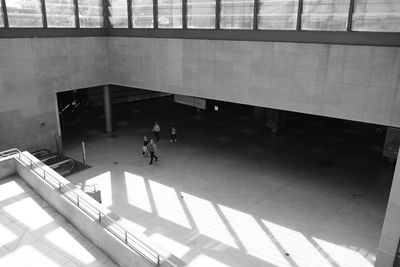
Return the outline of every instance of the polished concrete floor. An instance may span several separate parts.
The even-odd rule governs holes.
[[[119,108],[114,111],[116,132],[111,136],[102,132],[102,116],[94,116],[84,126],[67,124],[63,130],[63,142],[66,155],[76,159],[81,159],[80,141],[86,141],[88,163],[94,167],[68,177],[73,183],[98,184],[102,191],[103,204],[121,217],[121,223],[133,231],[141,232],[169,250],[191,266],[270,266],[317,267],[332,266],[361,267],[374,265],[381,230],[394,169],[381,155],[384,137],[374,135],[374,126],[332,119],[295,114],[288,114],[286,127],[278,134],[273,135],[245,108],[225,109],[212,113],[196,113],[193,109],[179,105],[158,105],[147,101]],[[155,120],[160,122],[162,139],[158,144],[160,161],[148,166],[149,158],[140,157],[143,135],[151,135],[151,129]],[[169,143],[170,126],[173,122],[177,126],[179,142]]]
[[[63,266],[67,267],[80,266],[105,267],[117,265],[109,259],[110,258],[88,240],[27,185],[19,176],[12,176],[0,180],[0,266],[5,267],[52,267]]]

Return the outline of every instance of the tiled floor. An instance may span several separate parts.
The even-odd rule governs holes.
[[[14,176],[0,180],[0,267],[26,267],[71,266],[118,266],[106,255],[83,236],[45,201],[33,191],[22,179],[17,176]]]
[[[120,112],[116,111],[116,135],[111,137],[101,132],[101,127],[94,123],[82,131],[70,126],[69,133],[64,134],[64,142],[67,155],[76,159],[81,159],[80,141],[86,141],[88,161],[92,168],[67,178],[74,183],[98,184],[102,191],[103,204],[121,217],[121,223],[137,231],[142,232],[175,254],[191,266],[233,266],[352,267],[373,267],[394,167],[388,164],[381,156],[383,137],[374,136],[374,127],[326,118],[292,115],[287,118],[287,126],[280,134],[272,135],[246,111],[222,111],[212,114],[199,114],[188,108],[177,106],[150,111],[140,105],[134,104]],[[140,157],[143,135],[149,135],[154,120],[159,120],[162,130],[162,139],[158,144],[160,160],[152,165],[148,165],[149,159]],[[173,143],[168,142],[169,126],[172,122],[177,125],[179,142]]]

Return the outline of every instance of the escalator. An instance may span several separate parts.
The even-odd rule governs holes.
[[[85,166],[80,162],[76,161],[63,155],[56,153],[52,153],[46,149],[41,149],[30,153],[37,158],[42,162],[51,168],[59,174],[64,177],[80,171],[91,167],[87,165]],[[78,184],[82,191],[84,192],[100,203],[101,203],[101,192],[97,185],[84,185]]]
[[[32,152],[31,153],[31,154],[38,158],[42,162],[51,168],[58,173],[63,176],[66,176],[77,172],[87,168],[81,163],[65,156],[57,153],[52,153],[48,150],[46,149],[42,149]]]

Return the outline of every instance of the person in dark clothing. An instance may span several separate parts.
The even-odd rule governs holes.
[[[174,124],[173,126],[172,124],[171,129],[171,137],[170,142],[177,142],[177,130]]]
[[[144,136],[144,138],[142,150],[142,157],[146,156],[147,154],[148,156],[148,145],[149,143],[146,136]]]
[[[153,162],[153,158],[155,158],[155,161],[158,161],[158,157],[155,155],[156,151],[156,146],[153,140],[150,140],[149,145],[149,150],[151,158],[149,165],[151,165]]]
[[[158,142],[160,138],[160,127],[158,123],[159,122],[155,122],[154,126],[152,130],[152,133],[153,131],[155,138],[156,136],[156,141]]]

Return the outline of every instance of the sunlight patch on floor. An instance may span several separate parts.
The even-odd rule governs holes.
[[[162,247],[167,248],[169,252],[170,252],[174,255],[179,258],[181,258],[187,253],[191,250],[190,249],[189,247],[182,244],[159,233],[156,233],[152,235],[151,234],[150,239],[157,244],[161,245]]]
[[[143,177],[130,173],[125,171],[124,173],[126,186],[127,195],[128,199],[128,203],[134,206],[143,210],[151,213],[152,211],[149,198],[147,191],[146,185]]]
[[[45,255],[41,252],[35,248],[30,245],[26,245],[20,248],[19,248],[11,254],[8,255],[0,260],[0,266],[36,266],[57,267],[61,265],[57,263],[52,259]],[[1,265],[4,263],[6,265]]]
[[[48,224],[52,222],[53,218],[39,205],[30,197],[25,198],[4,207],[3,209],[9,214],[19,221],[32,230],[35,230]]]
[[[25,192],[24,189],[20,186],[14,181],[9,181],[9,182],[1,184],[0,187],[0,201],[2,201],[16,196]]]
[[[191,261],[187,264],[187,267],[203,267],[207,266],[218,267],[229,267],[229,265],[227,265],[215,259],[203,254],[200,254],[197,256]]]
[[[272,235],[285,250],[286,252],[290,254],[290,257],[295,263],[298,267],[332,267],[332,265],[310,242],[302,233],[268,221],[262,219],[262,222],[271,233]]]
[[[0,224],[0,247],[1,247],[17,239],[17,235],[15,234],[7,228]]]
[[[59,227],[45,235],[46,240],[50,241],[54,245],[70,255],[80,262],[85,264],[89,264],[97,260],[89,252],[86,248],[81,245],[74,237],[63,228]]]
[[[149,184],[151,189],[152,195],[156,208],[158,215],[163,218],[175,223],[186,228],[190,229],[191,227],[185,212],[184,211],[182,205],[179,200],[176,192],[174,188],[159,183],[151,180],[150,179]]]
[[[221,205],[219,207],[239,239],[239,240],[249,255],[253,256],[270,263],[274,264],[278,266],[286,266],[291,267],[290,263],[286,260],[282,253],[276,246],[254,218],[252,215]]]
[[[121,218],[116,222],[130,232],[132,231],[142,233],[146,231],[146,229],[145,227],[123,217],[119,217]]]
[[[335,262],[335,263],[341,267],[355,267],[353,266],[362,267],[372,267],[375,265],[370,262],[362,255],[356,251],[352,249],[337,245],[327,241],[316,238],[313,238],[318,244]]]
[[[201,198],[182,192],[182,195],[196,226],[199,233],[223,243],[229,246],[234,248],[238,248],[238,246],[233,238],[229,232],[226,226],[218,214],[215,208],[211,202],[205,199]]]

